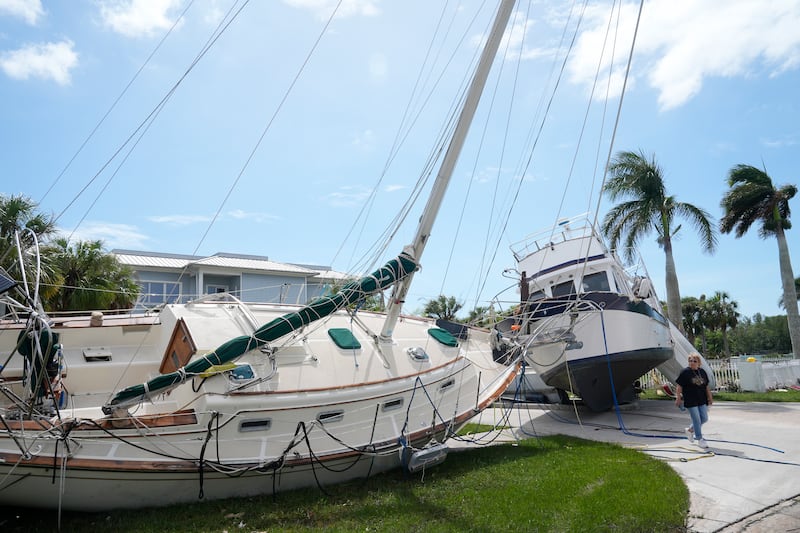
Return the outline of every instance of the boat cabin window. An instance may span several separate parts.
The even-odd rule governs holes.
[[[397,399],[390,400],[382,404],[382,411],[389,411],[402,408],[404,402],[403,398],[395,398]]]
[[[606,272],[598,272],[583,276],[582,285],[583,292],[600,291],[607,292],[611,290]]]
[[[239,429],[240,432],[249,432],[258,431],[269,430],[271,426],[271,419],[267,418],[265,419],[254,419],[244,420],[240,422]]]
[[[545,291],[541,290],[536,290],[538,291],[531,292],[528,298],[527,302],[532,302],[537,301],[546,297]]]
[[[571,295],[576,293],[574,284],[572,280],[568,280],[570,281],[563,282],[553,286],[552,289],[552,293],[554,298],[563,297]]]
[[[338,422],[342,421],[344,417],[344,410],[336,410],[335,411],[331,411],[320,413],[316,417],[319,422],[323,424],[327,423]]]

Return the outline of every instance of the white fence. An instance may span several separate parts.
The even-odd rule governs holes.
[[[708,365],[716,377],[717,390],[730,391],[749,391],[762,392],[779,388],[794,388],[800,386],[800,360],[795,360],[790,357],[763,358],[759,356],[741,356],[728,359],[707,359]],[[670,382],[656,369],[655,369],[641,378],[642,388],[647,389],[655,388]]]

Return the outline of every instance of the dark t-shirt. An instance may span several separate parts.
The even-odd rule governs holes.
[[[685,407],[693,407],[708,404],[707,389],[709,381],[708,376],[704,369],[700,368],[695,371],[688,367],[682,370],[675,382],[682,387],[684,403]]]

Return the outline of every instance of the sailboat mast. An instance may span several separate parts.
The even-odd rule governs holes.
[[[493,25],[470,86],[459,118],[421,219],[414,241],[405,247],[404,252],[409,255],[418,263],[431,232],[434,223],[473,118],[490,70],[509,20],[516,0],[501,0]],[[380,336],[384,340],[390,340],[413,277],[413,273],[395,285],[387,310],[387,317]]]

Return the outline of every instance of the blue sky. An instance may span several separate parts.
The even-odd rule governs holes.
[[[455,2],[356,0],[287,0],[283,1],[175,0],[41,2],[37,0],[0,0],[0,97],[4,103],[0,131],[3,194],[25,194],[58,216],[59,227],[76,238],[102,239],[107,247],[194,254],[225,252],[265,255],[276,261],[321,264],[346,272],[374,265],[363,250],[372,250],[414,190],[489,20],[494,2]],[[613,62],[608,61],[613,41],[603,48],[611,3],[589,2],[580,21],[568,2],[519,2],[503,59],[497,63],[405,308],[410,313],[440,293],[456,296],[468,306],[483,305],[512,282],[501,273],[514,265],[509,245],[563,217],[594,211],[619,97],[638,4],[624,3],[609,27],[619,29]],[[645,3],[613,150],[640,150],[654,155],[664,171],[669,193],[706,210],[718,221],[727,172],[739,162],[765,168],[776,184],[799,183],[800,101],[800,4],[793,2],[649,0]],[[701,254],[696,236],[685,223],[674,250],[682,297],[727,291],[745,316],[779,314],[780,285],[776,242],[759,239],[755,230],[740,239],[721,234],[715,255]],[[664,256],[651,237],[640,248],[663,300]],[[408,211],[406,223],[378,259],[389,260],[410,240],[422,205]],[[186,72],[227,12],[242,10],[184,78]],[[796,277],[800,268],[798,228],[787,233]],[[574,31],[576,39],[565,63],[565,51]],[[790,204],[799,225],[799,199]],[[605,199],[598,205],[601,217],[609,207]],[[182,80],[161,109],[157,105]],[[562,62],[565,68],[551,97]],[[431,68],[421,71],[426,54]]]

